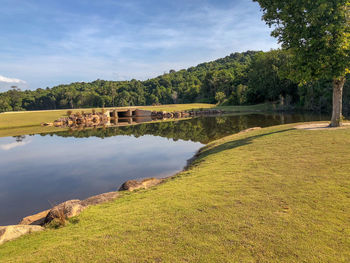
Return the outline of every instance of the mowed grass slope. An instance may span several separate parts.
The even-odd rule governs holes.
[[[0,246],[0,262],[350,262],[350,129],[324,130],[313,131],[293,129],[293,125],[284,125],[233,135],[209,144],[202,152],[190,168],[167,182],[152,189],[127,194],[113,202],[89,208],[78,217],[79,222],[57,230],[47,230],[41,233],[35,233]]]

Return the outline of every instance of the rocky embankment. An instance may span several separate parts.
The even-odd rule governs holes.
[[[108,123],[108,118],[103,112],[99,112],[85,113],[84,111],[76,113],[68,115],[70,116],[60,118],[60,119],[56,120],[52,123],[44,123],[43,126],[67,127],[77,126],[81,125],[88,126],[102,126]]]
[[[84,200],[70,200],[62,203],[48,210],[23,218],[18,225],[0,226],[0,245],[6,242],[17,238],[23,235],[31,233],[45,230],[45,228],[53,224],[57,226],[63,226],[68,219],[78,215],[88,207],[90,206],[112,201],[121,196],[120,191],[134,191],[140,189],[146,189],[157,185],[163,182],[165,179],[150,178],[140,180],[130,180],[124,183],[118,191],[106,193],[90,197]]]

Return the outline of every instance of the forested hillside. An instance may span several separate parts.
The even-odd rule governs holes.
[[[90,83],[79,82],[66,85],[61,85],[51,88],[21,91],[14,88],[9,91],[0,94],[0,112],[7,111],[50,109],[125,106],[198,102],[219,103],[227,105],[239,105],[272,102],[282,104],[287,108],[296,106],[309,110],[326,112],[331,110],[332,87],[330,80],[325,80],[300,86],[287,78],[290,56],[287,52],[279,50],[273,50],[269,52],[262,52],[250,51],[242,53],[235,53],[224,58],[179,71],[171,70],[166,74],[144,81],[133,80],[127,81],[113,81],[97,80]],[[344,111],[349,113],[350,97],[349,82],[347,82],[344,92]]]

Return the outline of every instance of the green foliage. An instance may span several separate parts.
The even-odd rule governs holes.
[[[293,53],[285,50],[273,50],[268,52],[256,52],[250,51],[243,53],[235,53],[230,56],[183,70],[177,71],[171,70],[170,72],[149,80],[143,81],[132,80],[128,81],[111,81],[97,80],[90,83],[75,83],[44,89],[38,89],[34,91],[21,91],[14,89],[0,94],[0,112],[16,110],[41,110],[79,108],[96,108],[120,106],[152,105],[180,103],[180,104],[197,102],[214,104],[219,101],[225,105],[250,105],[268,102],[289,101],[294,105],[310,110],[329,111],[332,103],[332,96],[329,91],[330,79],[324,78],[317,81],[307,82],[298,88],[297,82],[289,80],[289,73],[293,58]],[[349,88],[347,84],[344,90],[344,112],[350,112],[350,96],[347,96]],[[221,97],[218,101],[218,93]]]
[[[297,98],[298,87],[296,83],[291,81],[284,76],[287,70],[286,65],[290,64],[291,57],[288,52],[280,50],[275,50],[268,52],[260,52],[253,58],[248,75],[248,85],[249,89],[247,94],[249,102],[254,103],[262,103],[266,101],[277,101],[281,96],[285,97],[288,95],[292,97],[295,102]]]
[[[233,86],[233,91],[229,97],[222,105],[226,106],[229,105],[243,105],[247,103],[248,102],[247,98],[248,92],[248,87],[245,85],[239,84],[238,86],[234,87]]]
[[[290,76],[299,81],[314,81],[320,79],[333,79],[345,76],[350,64],[350,4],[350,0],[334,0],[330,1],[320,0],[253,0],[259,3],[264,12],[263,18],[269,26],[276,26],[271,35],[277,37],[283,48],[292,52],[293,56],[292,67],[290,67]]]
[[[26,91],[12,90],[0,94],[0,111],[25,110],[65,109],[103,107],[126,106],[183,103],[204,102],[215,103],[215,96],[216,92],[224,92],[228,97],[231,93],[234,86],[239,84],[246,79],[246,74],[250,61],[256,52],[252,51],[242,53],[234,53],[227,57],[193,67],[186,70],[176,71],[172,70],[168,73],[162,75],[155,78],[144,81],[133,80],[129,81],[111,81],[97,80],[90,83],[80,82],[43,89],[38,89],[34,91]]]
[[[234,103],[232,104],[237,105],[242,105],[246,103],[247,101],[247,96],[246,98],[248,87],[246,86],[241,84],[236,87],[234,92],[233,95],[233,99],[235,99]]]
[[[216,92],[215,96],[215,100],[216,100],[218,104],[222,103],[225,98],[226,97],[224,92],[220,91],[218,92]]]
[[[332,97],[332,86],[331,81],[324,80],[320,80],[300,86],[298,92],[300,100],[301,105],[303,105],[305,109],[315,111],[327,112],[331,111],[332,107],[332,103],[330,102]]]

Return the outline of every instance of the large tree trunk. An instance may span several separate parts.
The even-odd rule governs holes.
[[[345,81],[345,77],[340,77],[342,78],[334,79],[333,82],[333,110],[331,122],[330,126],[333,127],[337,127],[341,126],[342,118],[342,100],[343,88]]]

